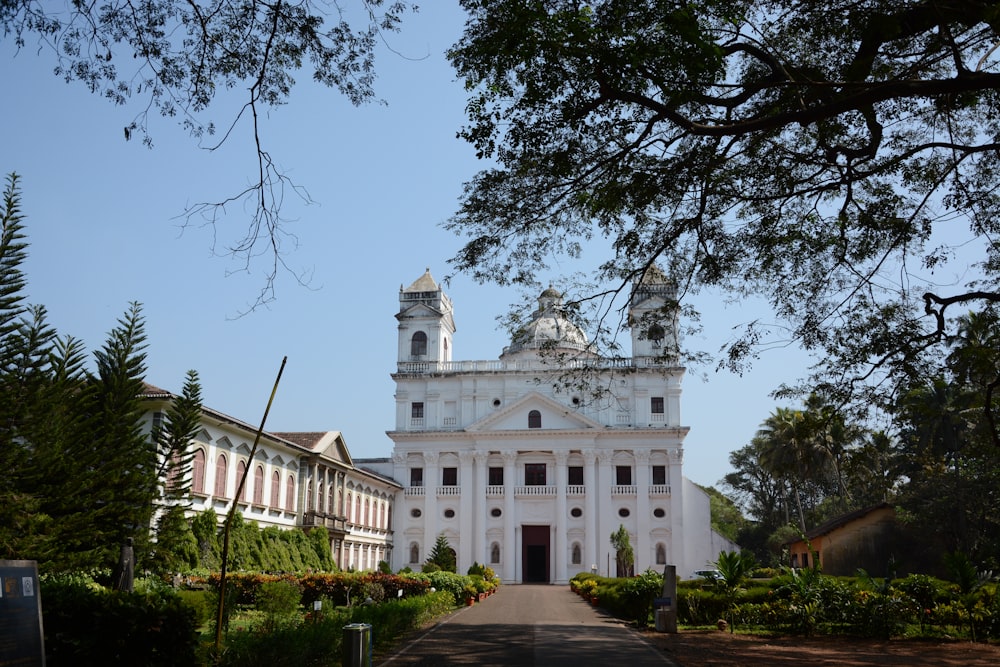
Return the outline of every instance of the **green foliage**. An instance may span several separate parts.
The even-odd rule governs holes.
[[[181,395],[172,400],[164,416],[162,424],[155,424],[151,436],[156,450],[157,462],[157,479],[163,481],[161,492],[162,500],[174,504],[189,504],[189,495],[192,463],[195,452],[188,446],[201,427],[202,408],[201,399],[201,389],[197,372],[193,370],[188,370]]]
[[[647,626],[653,610],[653,600],[661,595],[663,587],[663,579],[662,575],[648,568],[644,573],[638,576],[626,579],[621,590],[627,609],[626,615],[635,619],[636,624],[640,627]]]
[[[620,524],[619,529],[610,535],[611,544],[615,551],[617,576],[620,577],[628,577],[634,575],[634,551],[631,545],[628,532],[623,525]]]
[[[193,532],[191,524],[186,517],[184,508],[180,506],[170,506],[160,515],[156,527],[157,541],[152,547],[150,556],[148,560],[151,571],[159,573],[184,572],[198,567],[199,563],[198,542]]]
[[[201,567],[210,570],[216,570],[220,568],[221,548],[218,537],[218,518],[214,510],[208,507],[191,520],[191,529],[196,541],[198,552],[198,562]]]
[[[995,9],[991,4],[810,2],[780,4],[619,0],[514,4],[501,0],[465,2],[471,18],[449,57],[469,90],[468,123],[461,133],[491,165],[470,181],[449,227],[467,239],[453,263],[479,280],[523,284],[538,282],[590,240],[599,238],[608,255],[592,264],[592,288],[574,276],[578,302],[594,301],[594,322],[621,306],[606,295],[613,290],[627,300],[631,284],[657,263],[670,267],[674,283],[691,292],[722,290],[736,298],[757,295],[771,306],[775,318],[748,318],[720,353],[722,365],[738,370],[777,341],[793,341],[816,354],[815,375],[789,391],[820,387],[839,405],[852,404],[861,412],[890,401],[900,386],[942,361],[939,345],[955,328],[954,311],[998,303],[1000,203],[994,195],[1000,179],[994,154],[971,157],[995,148],[996,123],[991,114],[1000,84],[995,55],[979,46],[995,39]],[[921,265],[927,276],[953,270],[968,282],[941,290],[940,281],[899,267]],[[615,326],[595,337],[595,346],[614,347]],[[935,137],[943,125],[955,134],[943,147]],[[968,221],[956,237],[955,217]]]
[[[428,572],[427,565],[435,566],[443,571],[452,573],[456,572],[457,565],[455,552],[448,543],[447,539],[443,534],[439,534],[424,566],[424,572]]]
[[[296,582],[285,580],[263,582],[256,594],[256,608],[265,614],[266,620],[265,629],[272,630],[290,621],[299,610],[299,604],[303,595]]]
[[[714,564],[719,573],[713,583],[718,592],[729,602],[729,630],[734,632],[736,621],[732,613],[745,586],[757,564],[755,558],[747,552],[732,552],[722,551]]]
[[[465,590],[466,586],[470,585],[470,578],[466,575],[459,575],[455,573],[442,570],[427,574],[431,586],[440,591],[448,591],[453,597],[455,604],[461,604],[465,598]]]
[[[415,630],[431,620],[454,609],[451,594],[440,592],[399,600],[393,599],[377,605],[355,606],[349,609],[323,609],[319,615],[312,614],[303,622],[286,624],[270,632],[230,632],[226,639],[226,645],[218,663],[222,667],[271,667],[284,664],[305,665],[325,665],[341,656],[341,644],[344,626],[353,623],[367,623],[372,625],[372,642],[377,647],[385,647],[406,633]]]
[[[81,577],[49,576],[42,579],[41,586],[47,664],[56,667],[67,665],[78,667],[114,665],[143,665],[169,667],[195,664],[197,641],[197,620],[195,612],[170,590],[154,589],[131,593],[106,590]]]
[[[711,523],[713,530],[731,541],[736,542],[740,532],[747,523],[740,510],[735,503],[721,492],[713,487],[700,487],[709,495]]]

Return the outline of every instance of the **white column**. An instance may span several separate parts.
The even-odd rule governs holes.
[[[554,573],[555,583],[563,584],[568,583],[567,568],[568,555],[567,550],[566,528],[567,522],[567,500],[566,496],[567,476],[567,465],[568,453],[564,451],[554,451],[556,469],[555,473],[556,489],[556,515],[553,523],[554,539],[555,568]]]
[[[634,451],[636,495],[637,501],[636,518],[635,573],[638,574],[645,571],[655,561],[651,556],[651,542],[650,535],[652,527],[650,512],[649,493],[650,471],[649,465],[650,457],[649,449]]]
[[[597,483],[598,496],[597,503],[597,519],[598,533],[597,537],[598,573],[607,576],[614,576],[615,568],[613,561],[615,556],[611,553],[610,536],[618,527],[618,518],[612,503],[611,491],[614,480],[611,463],[612,459],[612,452],[607,450],[601,450],[596,453],[598,458]]]
[[[684,550],[685,539],[683,534],[684,528],[683,516],[684,510],[682,464],[683,451],[680,447],[669,452],[668,479],[670,486],[670,495],[669,512],[671,533],[668,548],[668,564],[674,564],[684,572],[688,572],[692,566],[685,557]]]
[[[473,560],[479,560],[474,557],[473,544],[475,540],[473,532],[474,518],[478,503],[472,500],[478,496],[474,483],[474,474],[473,469],[474,451],[461,451],[459,455],[460,466],[459,475],[460,492],[459,515],[459,541],[457,571],[460,575],[465,573],[471,565]]]
[[[582,452],[584,460],[585,525],[590,527],[584,537],[584,567],[589,568],[596,566],[600,572],[600,566],[597,560],[599,552],[597,545],[597,535],[599,528],[597,510],[597,486],[595,462],[596,456],[592,449]]]
[[[472,504],[473,516],[473,560],[483,563],[489,563],[489,556],[487,552],[486,537],[487,514],[486,505],[486,494],[488,482],[488,452],[476,452],[474,456],[475,470],[475,484],[471,490],[474,500]],[[467,502],[462,506],[468,506]]]
[[[504,468],[504,530],[501,554],[503,575],[501,580],[505,583],[517,583],[516,563],[520,556],[519,541],[515,536],[519,530],[515,526],[515,503],[514,492],[516,484],[516,471],[515,466],[517,458],[517,451],[506,451],[502,453]]]
[[[423,456],[424,462],[424,483],[425,487],[424,506],[424,523],[425,527],[421,558],[425,560],[430,553],[436,541],[439,531],[439,520],[437,502],[437,488],[440,482],[440,478],[438,470],[438,452],[425,452]]]

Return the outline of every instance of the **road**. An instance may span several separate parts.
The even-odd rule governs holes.
[[[661,667],[674,665],[662,653],[621,622],[595,609],[564,586],[536,585],[508,585],[486,600],[453,613],[441,622],[419,634],[376,663],[380,667],[476,665],[481,666],[556,667],[578,667],[620,665],[631,667]]]

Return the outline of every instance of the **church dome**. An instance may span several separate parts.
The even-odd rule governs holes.
[[[501,358],[522,357],[536,357],[541,353],[550,352],[567,352],[578,353],[588,351],[589,344],[586,334],[566,316],[563,307],[562,294],[551,286],[542,292],[538,299],[538,307],[533,313],[530,321],[516,332],[510,345],[505,348]]]

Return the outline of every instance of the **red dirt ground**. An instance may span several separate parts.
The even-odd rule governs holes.
[[[1000,646],[957,641],[893,640],[873,640],[850,637],[761,637],[705,630],[701,631],[682,631],[676,634],[664,634],[650,631],[643,633],[647,640],[664,650],[665,655],[681,667],[803,667],[835,666],[840,667],[896,666],[917,667],[997,667],[1000,663]]]

